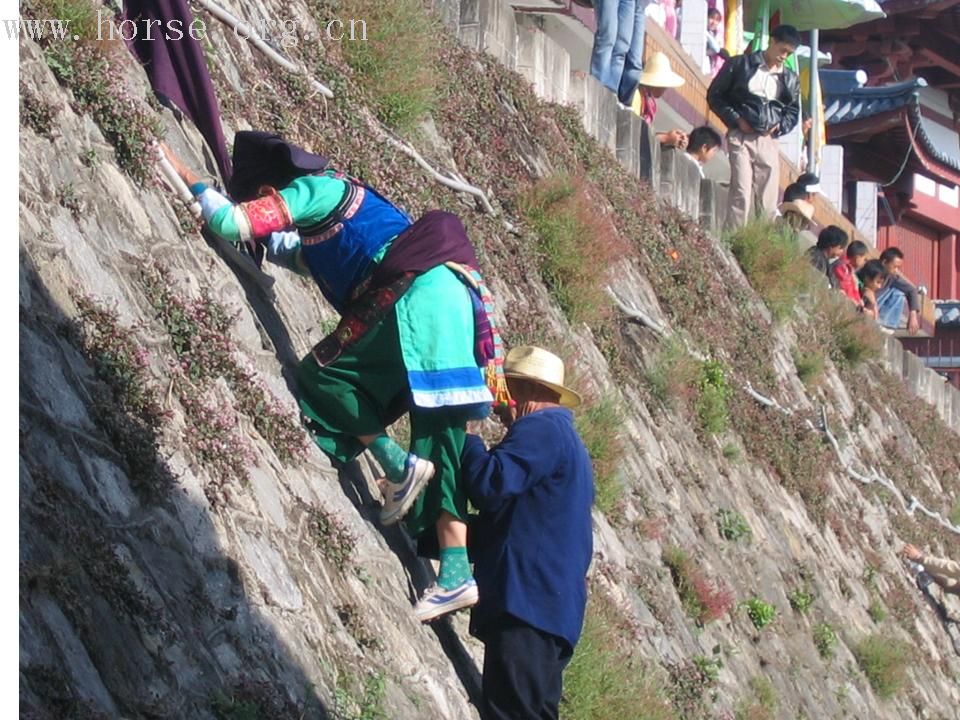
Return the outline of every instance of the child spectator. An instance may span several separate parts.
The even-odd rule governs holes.
[[[857,273],[864,313],[879,322],[879,315],[876,300],[876,293],[883,287],[887,273],[882,263],[877,259],[867,261]]]
[[[817,244],[808,251],[808,257],[813,267],[824,275],[830,288],[835,288],[834,276],[831,272],[831,264],[842,255],[848,241],[848,235],[844,230],[833,224],[821,231],[817,241]]]
[[[690,134],[688,140],[687,151],[697,162],[703,177],[703,166],[711,160],[722,143],[722,137],[717,131],[708,126],[702,126],[693,129]]]
[[[710,71],[711,77],[715,77],[722,67],[725,60],[729,58],[729,54],[723,47],[723,33],[722,16],[718,8],[714,7],[708,10],[708,25],[706,37],[707,55],[710,65]]]
[[[847,247],[845,259],[836,263],[833,267],[833,271],[835,278],[835,285],[855,303],[860,310],[864,306],[857,282],[855,273],[866,264],[868,248],[866,244],[861,241],[853,241]]]

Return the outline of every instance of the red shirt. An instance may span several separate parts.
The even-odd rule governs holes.
[[[853,266],[846,259],[834,263],[833,272],[837,281],[837,287],[851,299],[858,306],[862,304],[862,300],[856,279],[854,274],[855,272]]]

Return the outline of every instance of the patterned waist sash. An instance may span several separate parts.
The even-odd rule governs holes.
[[[373,327],[382,320],[414,282],[419,273],[409,272],[401,275],[386,285],[368,290],[353,301],[346,309],[335,330],[314,346],[311,353],[320,367],[325,367],[340,357],[344,350],[355,344]]]

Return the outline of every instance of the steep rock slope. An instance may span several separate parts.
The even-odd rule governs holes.
[[[570,670],[570,716],[609,717],[611,701],[583,711],[582,686],[612,658],[647,681],[650,703],[625,710],[630,717],[956,717],[958,660],[949,637],[892,553],[911,540],[957,555],[957,537],[926,516],[908,516],[893,496],[851,481],[817,432],[802,423],[826,405],[832,429],[859,464],[876,467],[930,507],[946,512],[959,500],[958,440],[915,400],[897,393],[876,362],[837,368],[834,336],[802,311],[776,323],[727,250],[656,199],[586,138],[572,112],[538,103],[519,78],[460,48],[432,24],[434,70],[403,85],[433,88],[431,113],[408,122],[404,105],[384,95],[346,47],[305,44],[288,50],[336,93],[328,102],[202,12],[211,36],[206,48],[229,138],[237,128],[274,128],[332,156],[336,164],[381,188],[413,213],[440,206],[462,214],[496,293],[508,340],[554,344],[575,361],[578,382],[592,400],[581,419],[604,470],[602,509],[597,509],[589,648],[605,636],[617,642],[590,655],[596,666]],[[24,40],[21,45],[21,573],[21,704],[36,717],[214,717],[475,718],[479,646],[467,636],[464,616],[424,628],[409,618],[410,601],[430,580],[401,531],[378,528],[376,491],[366,461],[337,471],[298,431],[289,379],[293,363],[332,326],[333,314],[309,283],[278,270],[272,297],[204,242],[178,200],[155,180],[146,140],[161,133],[196,167],[203,163],[202,144],[190,124],[149,102],[144,75],[123,49],[68,50]],[[853,652],[873,632],[905,644],[905,690],[882,700]],[[380,130],[377,115],[395,126],[437,168],[456,171],[491,197],[496,214],[433,181]],[[321,4],[240,3],[232,8],[238,16],[296,18],[305,26],[336,11]],[[573,274],[537,213],[545,209],[583,229],[573,260],[589,271]],[[662,324],[672,341],[622,316],[602,290],[607,281],[621,300]],[[723,585],[737,601],[760,599],[777,608],[777,620],[760,630],[740,604],[730,608]],[[819,347],[827,355],[819,382],[808,388],[798,377],[799,358]],[[705,384],[719,389],[730,422],[706,429]],[[409,39],[369,2],[341,6],[371,13],[396,48]],[[740,388],[747,383],[796,412],[792,417],[762,407]],[[790,608],[800,589],[817,598],[806,614]],[[740,513],[753,538],[748,542],[732,514],[717,518],[720,509]],[[582,294],[572,298],[561,291],[572,276]],[[704,375],[703,357],[715,362],[720,378]],[[598,441],[615,435],[617,448],[604,450]]]

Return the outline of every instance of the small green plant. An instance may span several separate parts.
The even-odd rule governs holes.
[[[717,655],[711,657],[700,655],[693,658],[693,663],[710,684],[716,684],[719,679],[719,675],[720,671],[723,667],[722,659]]]
[[[724,458],[733,462],[739,460],[741,453],[739,446],[732,442],[728,442],[723,447],[721,452]]]
[[[873,621],[878,624],[882,622],[886,618],[887,614],[886,609],[881,601],[874,599],[868,608],[868,614]]]
[[[776,619],[777,614],[776,607],[757,598],[752,598],[741,604],[746,608],[748,616],[756,629],[761,630],[769,625]]]
[[[902,641],[877,634],[862,639],[854,648],[854,654],[875,693],[882,699],[889,699],[902,690],[907,684],[907,672],[912,654],[909,645]]]
[[[58,186],[57,191],[57,200],[59,204],[70,212],[74,219],[79,219],[83,211],[84,205],[74,183],[63,183]]]
[[[332,513],[321,507],[308,507],[307,511],[309,532],[314,542],[323,554],[339,571],[343,572],[353,566],[353,557],[355,552],[357,539],[341,520]]]
[[[616,509],[623,496],[623,487],[618,474],[624,450],[620,431],[623,421],[623,410],[614,395],[606,395],[596,402],[589,404],[577,414],[575,421],[578,432],[587,450],[593,464],[596,506],[603,512],[608,514]]]
[[[726,540],[736,542],[745,538],[748,542],[752,539],[752,531],[746,521],[740,513],[733,510],[719,509],[716,514],[718,531],[721,537]]]
[[[824,367],[825,359],[823,354],[819,349],[805,350],[800,350],[795,348],[792,353],[797,375],[803,384],[809,387],[815,384],[822,374]]]
[[[960,526],[960,498],[954,504],[949,514],[949,519],[952,524],[956,526]]]
[[[591,592],[582,635],[569,666],[564,673],[564,689],[561,707],[562,717],[566,720],[621,720],[627,717],[643,720],[678,720],[663,691],[663,683],[630,643],[625,641],[623,629],[624,620],[612,601],[600,592]]]
[[[101,160],[95,148],[89,147],[81,152],[79,156],[81,163],[88,168],[95,168],[99,166],[101,162]]]
[[[796,589],[789,593],[787,597],[792,608],[797,612],[802,613],[806,613],[816,599],[816,595],[805,586]]]
[[[388,720],[383,704],[386,688],[386,678],[382,671],[368,676],[361,687],[356,692],[350,688],[354,685],[359,685],[358,681],[350,675],[341,676],[335,688],[334,699],[333,720]]]
[[[813,640],[818,652],[822,658],[827,659],[834,657],[838,640],[836,633],[832,626],[826,623],[819,623],[813,627]]]
[[[663,550],[663,560],[671,572],[671,577],[685,611],[700,625],[704,625],[723,616],[733,607],[734,599],[732,591],[719,580],[711,580],[700,570],[686,552],[674,546],[670,546]]]
[[[728,402],[732,392],[727,379],[727,372],[723,364],[718,361],[709,360],[702,363],[699,374],[698,383],[698,393],[696,408],[701,427],[707,433],[716,434],[725,431],[729,424],[729,411]]]

